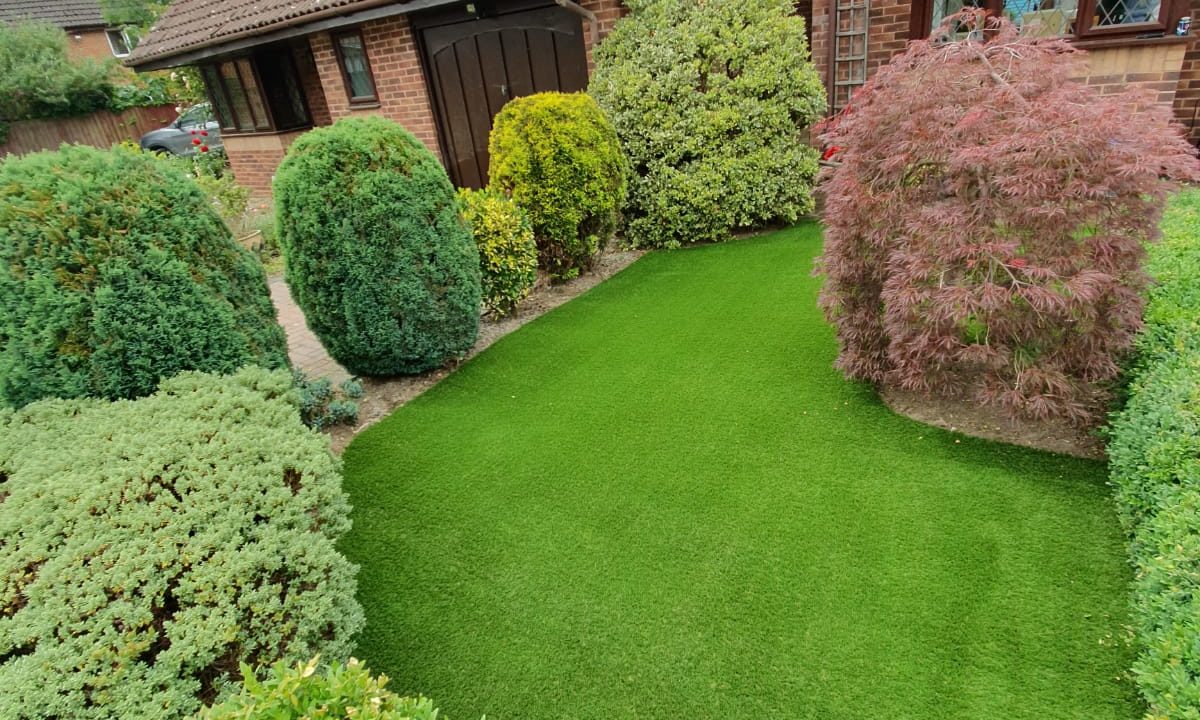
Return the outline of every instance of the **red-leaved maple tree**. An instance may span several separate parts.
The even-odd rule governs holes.
[[[1133,91],[1104,95],[1074,79],[1085,73],[1085,54],[1061,40],[1022,37],[1009,21],[966,10],[947,21],[933,39],[913,43],[856,93],[849,109],[823,126],[821,140],[840,164],[826,180],[825,250],[816,270],[827,277],[820,301],[841,342],[837,366],[850,377],[908,390],[959,397],[1008,409],[1013,415],[1090,422],[1103,417],[1109,384],[1141,323],[1146,276],[1141,269],[1144,243],[1155,239],[1164,201],[1175,180],[1200,178],[1200,166],[1165,105]]]

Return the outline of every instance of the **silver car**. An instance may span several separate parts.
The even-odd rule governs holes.
[[[143,150],[154,152],[163,152],[181,156],[190,156],[196,154],[201,146],[207,146],[211,152],[223,149],[219,124],[214,117],[209,103],[201,103],[189,108],[182,113],[168,126],[148,132],[141,137],[140,145]],[[192,142],[199,139],[200,143]]]

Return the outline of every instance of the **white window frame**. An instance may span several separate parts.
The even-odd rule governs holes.
[[[105,35],[112,55],[119,58],[126,57],[130,54],[133,48],[133,43],[129,37],[125,28],[105,28]],[[119,34],[124,43],[126,51],[122,53],[118,51],[116,46],[113,41],[113,33]]]

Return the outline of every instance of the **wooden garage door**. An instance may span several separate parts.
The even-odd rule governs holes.
[[[586,87],[588,77],[581,20],[578,16],[556,5],[430,27],[414,18],[419,31],[446,160],[451,177],[458,186],[480,188],[488,182],[488,140],[495,114],[511,99],[543,91],[579,91]]]

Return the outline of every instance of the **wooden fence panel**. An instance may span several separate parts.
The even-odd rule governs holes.
[[[10,123],[6,143],[0,145],[0,157],[10,154],[23,154],[46,149],[55,149],[63,143],[75,143],[100,147],[108,147],[123,140],[137,142],[144,133],[156,128],[164,127],[176,117],[175,107],[170,104],[156,107],[134,108],[117,113],[106,111],[99,111],[90,115],[77,117],[19,121]]]

